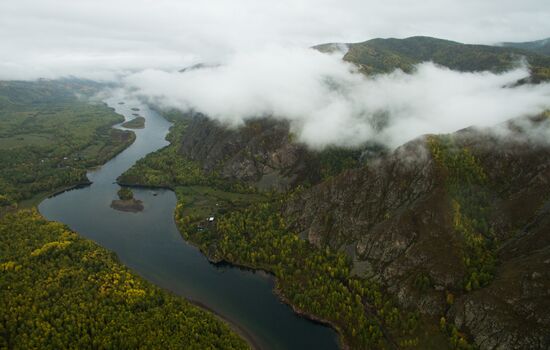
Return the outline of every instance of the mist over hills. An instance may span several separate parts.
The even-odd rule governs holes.
[[[499,46],[473,45],[423,36],[400,39],[373,39],[357,43],[329,43],[307,48],[276,45],[228,53],[216,64],[193,63],[184,69],[154,67],[122,73],[106,85],[75,80],[41,80],[37,82],[0,82],[0,108],[11,112],[15,121],[22,115],[31,123],[39,113],[23,107],[45,104],[58,114],[60,103],[74,103],[73,89],[87,96],[105,86],[125,96],[141,98],[175,124],[167,138],[172,145],[150,154],[118,178],[119,184],[172,188],[178,196],[175,218],[182,235],[211,259],[269,271],[278,279],[277,292],[300,313],[332,325],[339,333],[344,347],[354,349],[377,348],[464,349],[547,349],[550,345],[550,234],[550,57],[546,55],[547,41],[508,43]],[[204,226],[204,215],[217,219],[215,224]],[[77,156],[60,160],[83,161]],[[56,171],[68,170],[56,165]]]
[[[430,61],[454,70],[466,72],[486,71],[501,72],[517,67],[524,58],[530,66],[533,81],[542,81],[550,79],[550,74],[548,70],[550,66],[550,58],[533,49],[538,44],[547,43],[548,39],[525,44],[498,46],[464,44],[458,42],[430,37],[418,36],[401,39],[391,38],[387,39],[377,38],[358,43],[336,44],[323,44],[313,47],[325,52],[345,48],[344,60],[358,65],[365,74],[388,73],[396,69],[411,72],[415,66],[422,62]]]
[[[164,108],[198,112],[233,128],[255,118],[266,117],[289,121],[291,130],[298,140],[316,149],[333,145],[355,147],[369,141],[381,142],[389,147],[395,147],[422,134],[451,132],[474,125],[485,126],[499,123],[511,118],[539,113],[549,106],[550,57],[512,48],[462,44],[446,40],[426,37],[412,37],[405,39],[375,39],[355,44],[323,44],[310,49],[275,47],[239,53],[216,65],[197,65],[184,71],[172,72],[151,69],[127,76],[123,82],[134,93]]]
[[[506,42],[502,43],[502,46],[509,47],[514,47],[520,49],[527,50],[541,54],[550,55],[550,37],[545,39],[527,42]]]
[[[349,90],[359,89],[371,105],[385,99],[389,114],[377,114],[378,119],[368,119],[372,127],[369,140],[377,140],[376,135],[395,123],[395,108],[403,107],[406,115],[416,112],[427,119],[405,119],[400,134],[422,122],[458,121],[447,133],[440,129],[425,136],[419,129],[403,144],[395,143],[386,150],[359,143],[343,146],[339,144],[317,149],[298,137],[293,125],[297,119],[279,117],[285,114],[248,112],[255,118],[244,118],[235,126],[214,110],[192,109],[208,115],[189,118],[181,114],[173,120],[186,125],[173,136],[178,159],[192,162],[204,176],[218,176],[228,183],[244,183],[253,188],[270,189],[284,193],[299,189],[278,208],[288,224],[287,228],[319,249],[331,249],[346,255],[352,262],[352,275],[380,282],[385,294],[397,301],[398,309],[417,312],[420,332],[412,343],[419,348],[544,349],[550,345],[548,303],[550,249],[548,200],[550,116],[547,111],[550,95],[548,88],[550,61],[548,57],[524,49],[466,44],[426,37],[413,37],[405,39],[375,39],[355,44],[325,44],[313,47],[336,61],[343,59],[352,73],[343,73],[328,83],[339,96],[349,94]],[[218,249],[219,241],[232,240],[222,232],[214,232],[206,241],[195,238],[205,252],[223,260],[235,260],[255,266],[252,260]],[[400,327],[386,322],[386,311],[377,310],[374,301],[365,306],[378,321],[385,337],[383,344],[409,344],[402,337]],[[229,63],[228,68],[204,68],[206,74],[218,74],[225,85],[235,87],[225,75],[237,74],[241,62],[257,62],[266,57],[260,55]],[[410,108],[418,104],[403,104],[405,94],[432,107],[441,103],[441,109]],[[507,103],[521,94],[525,97],[536,91],[540,92],[537,99]],[[161,183],[176,188],[180,185],[174,172]],[[153,101],[174,108],[183,104],[166,102],[159,93]],[[276,63],[267,66],[285,79],[289,76]],[[346,333],[344,342],[358,348],[358,338]],[[270,83],[269,70],[257,71],[249,64],[253,76],[260,74]],[[318,57],[314,53],[299,57],[314,66]],[[240,238],[253,247],[258,238],[252,234]],[[353,119],[345,128],[360,129],[360,119]],[[201,82],[199,70],[182,74],[195,74],[194,82]],[[373,85],[372,90],[361,90],[364,80]],[[343,323],[335,316],[328,319],[340,327]],[[154,156],[142,164],[159,164]],[[449,336],[450,345],[445,344],[440,332]],[[171,75],[163,75],[163,83],[172,82]],[[375,90],[389,91],[387,96],[376,95]],[[468,127],[480,123],[483,118],[487,127]],[[290,55],[284,64],[295,63]],[[318,141],[323,132],[313,132]],[[124,180],[141,181],[128,175]],[[327,130],[338,132],[333,124]],[[170,97],[177,102],[179,93]],[[369,92],[377,97],[368,100]]]

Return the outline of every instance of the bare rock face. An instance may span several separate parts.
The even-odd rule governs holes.
[[[315,156],[302,145],[292,142],[287,123],[265,119],[254,120],[237,129],[228,129],[215,122],[198,118],[190,123],[181,139],[180,153],[199,162],[205,171],[218,173],[222,178],[239,180],[266,189],[285,190],[304,183],[315,185],[294,195],[283,207],[284,216],[296,232],[316,246],[329,246],[349,254],[354,262],[353,273],[375,279],[406,308],[417,310],[432,319],[444,318],[460,327],[480,349],[550,349],[550,143],[532,140],[520,125],[510,124],[506,136],[472,129],[466,129],[451,135],[453,147],[466,150],[474,157],[488,179],[481,189],[488,194],[487,223],[496,243],[492,249],[497,261],[493,280],[486,286],[467,292],[464,283],[469,273],[465,264],[466,238],[456,229],[453,199],[448,182],[449,175],[433,157],[426,136],[403,145],[390,154],[370,161],[367,167],[347,170],[322,182]],[[537,122],[549,124],[543,118]],[[419,289],[419,281],[425,285]]]
[[[261,119],[250,121],[240,128],[231,129],[206,118],[195,118],[190,122],[183,136],[180,151],[184,156],[200,162],[204,170],[208,172],[216,172],[223,178],[240,180],[257,186],[263,189],[271,189],[286,190],[302,181],[314,181],[318,179],[317,175],[308,172],[309,164],[312,160],[306,148],[302,145],[293,143],[289,132],[289,125],[285,122],[268,119]]]
[[[548,349],[550,345],[550,251],[547,247],[528,256],[521,256],[502,263],[499,269],[496,279],[487,287],[468,294],[458,299],[449,312],[450,318],[459,326],[467,330],[473,336],[474,342],[484,349]],[[550,226],[546,226],[546,233],[550,232]]]
[[[312,243],[319,246],[328,245],[346,252],[352,256],[356,264],[355,272],[378,280],[406,307],[411,307],[429,315],[442,315],[469,333],[474,343],[482,349],[550,349],[550,145],[510,134],[505,138],[470,129],[453,134],[454,145],[470,151],[487,175],[487,190],[490,195],[489,213],[491,230],[496,237],[497,246],[495,252],[498,263],[493,281],[483,288],[467,293],[462,289],[466,272],[463,260],[465,247],[464,238],[453,226],[453,213],[449,191],[445,184],[445,173],[439,170],[428,149],[425,138],[418,139],[399,148],[391,155],[370,164],[368,168],[347,171],[332,179],[306,190],[287,204],[285,210],[286,217],[294,218],[291,226]],[[414,286],[418,276],[428,276],[431,288],[420,292]],[[444,296],[451,291],[455,297],[454,303],[450,308]]]
[[[427,314],[439,315],[445,310],[445,295],[443,290],[460,288],[465,273],[462,264],[461,244],[459,235],[453,234],[450,204],[446,195],[443,182],[437,172],[436,165],[426,149],[424,138],[402,146],[391,155],[365,168],[346,171],[333,179],[315,186],[287,204],[285,211],[286,217],[294,218],[292,226],[312,243],[320,246],[325,244],[341,249],[350,245],[354,248],[347,251],[358,263],[368,267],[358,274],[379,280],[398,297],[403,305],[414,307],[419,306]],[[416,294],[413,287],[415,279],[422,274],[428,275],[434,285],[443,286],[439,289]]]

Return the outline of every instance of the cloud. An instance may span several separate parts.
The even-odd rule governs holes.
[[[550,36],[550,7],[547,0],[485,0],[428,0],[412,3],[407,0],[291,0],[269,1],[243,0],[210,0],[196,1],[174,0],[1,0],[0,8],[0,79],[34,79],[40,77],[52,78],[69,75],[98,79],[114,79],[122,74],[147,68],[176,69],[201,61],[223,60],[236,52],[259,49],[272,45],[291,47],[305,47],[326,42],[355,42],[377,37],[404,37],[416,35],[426,35],[473,43],[491,43],[503,41],[532,40]]]
[[[512,86],[516,81],[529,75],[526,66],[500,74],[488,72],[464,73],[437,66],[429,62],[418,65],[412,75],[398,71],[369,78],[357,72],[354,66],[341,60],[340,55],[328,55],[309,49],[271,47],[266,49],[234,54],[222,65],[193,70],[184,73],[155,70],[147,70],[125,77],[124,84],[135,94],[144,96],[166,107],[197,111],[230,126],[240,125],[247,119],[265,116],[289,120],[293,131],[299,139],[314,148],[321,148],[328,145],[357,146],[371,139],[394,147],[425,133],[449,133],[472,125],[483,126],[495,125],[511,118],[539,113],[550,106],[550,84]]]
[[[473,124],[493,123],[514,116],[533,113],[548,105],[547,85],[502,88],[527,72],[524,68],[500,75],[487,73],[463,74],[424,64],[411,76],[399,72],[369,80],[338,58],[302,48],[326,42],[355,42],[377,37],[406,37],[414,35],[426,35],[473,43],[531,40],[550,36],[550,7],[545,0],[487,0],[428,0],[412,4],[407,0],[282,0],[278,1],[224,0],[185,1],[177,0],[1,0],[0,6],[0,80],[48,78],[67,76],[114,81],[122,79],[141,93],[182,109],[194,108],[228,124],[236,125],[247,118],[268,115],[289,120],[300,139],[315,147],[331,144],[355,145],[370,139],[380,139],[392,146],[422,133],[451,131]],[[225,62],[222,66],[188,72],[184,74],[174,73],[182,68],[198,62]]]

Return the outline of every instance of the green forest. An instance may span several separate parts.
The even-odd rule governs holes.
[[[146,282],[119,263],[114,255],[91,241],[83,239],[60,223],[48,222],[34,210],[22,210],[4,215],[0,220],[0,311],[0,349],[58,349],[62,348],[87,349],[242,349],[249,347],[226,324],[207,312]]]
[[[17,209],[21,207],[36,205],[45,194],[88,181],[85,174],[88,168],[102,164],[132,143],[135,137],[133,132],[111,129],[112,125],[121,122],[124,118],[102,103],[92,103],[87,99],[97,92],[97,86],[89,81],[60,81],[16,82],[0,82],[0,349],[134,349],[138,348],[159,349],[242,349],[250,347],[221,320],[184,300],[154,286],[130,271],[118,262],[115,255],[88,240],[81,238],[62,224],[47,221],[34,209]],[[121,194],[124,198],[132,195],[131,190],[124,188]],[[84,97],[77,99],[75,92]]]
[[[469,292],[488,285],[493,278],[496,263],[495,252],[497,245],[496,237],[489,227],[489,197],[487,187],[486,175],[478,161],[467,148],[459,148],[454,146],[451,138],[447,136],[431,136],[428,141],[431,153],[446,177],[446,184],[452,199],[453,215],[453,223],[456,231],[460,233],[464,240],[464,254],[463,261],[468,274],[464,282],[464,291]]]
[[[372,347],[383,348],[390,345],[384,333],[389,332],[399,340],[401,346],[418,346],[424,330],[419,329],[419,314],[406,312],[398,309],[392,299],[387,297],[374,281],[354,277],[351,273],[351,263],[345,255],[328,249],[318,249],[288,230],[283,217],[279,214],[278,205],[279,201],[275,199],[270,201],[258,202],[245,209],[233,211],[221,217],[215,227],[209,228],[200,223],[200,218],[181,214],[185,209],[185,205],[178,205],[176,212],[176,223],[185,238],[195,243],[215,261],[228,261],[238,265],[270,271],[277,276],[277,288],[281,296],[296,308],[299,312],[330,323],[338,329],[346,344],[355,349],[362,349]]]
[[[137,184],[142,183],[156,187],[171,187],[176,185],[209,184],[213,183],[212,176],[206,176],[201,170],[197,163],[188,160],[178,156],[177,151],[177,146],[180,136],[185,129],[186,125],[184,122],[176,122],[172,128],[167,138],[171,143],[170,145],[154,152],[139,160],[129,169],[118,178],[118,182],[122,184]]]
[[[145,118],[140,116],[138,116],[126,122],[120,125],[125,128],[136,129],[143,129],[145,126]]]
[[[452,41],[429,37],[416,36],[404,39],[374,39],[360,43],[349,44],[349,50],[344,57],[344,60],[357,64],[363,72],[368,74],[387,73],[399,68],[406,72],[411,72],[418,63],[429,61],[458,71],[479,71],[488,70],[498,72],[505,71],[519,66],[523,58],[529,63],[532,81],[538,82],[550,80],[550,57],[519,48],[464,44]]]

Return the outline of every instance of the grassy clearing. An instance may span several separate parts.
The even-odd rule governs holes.
[[[245,207],[253,203],[264,200],[265,196],[261,194],[251,194],[230,192],[206,186],[181,186],[175,188],[179,203],[185,203],[182,213],[186,216],[200,217],[204,217],[220,215],[232,210]]]

